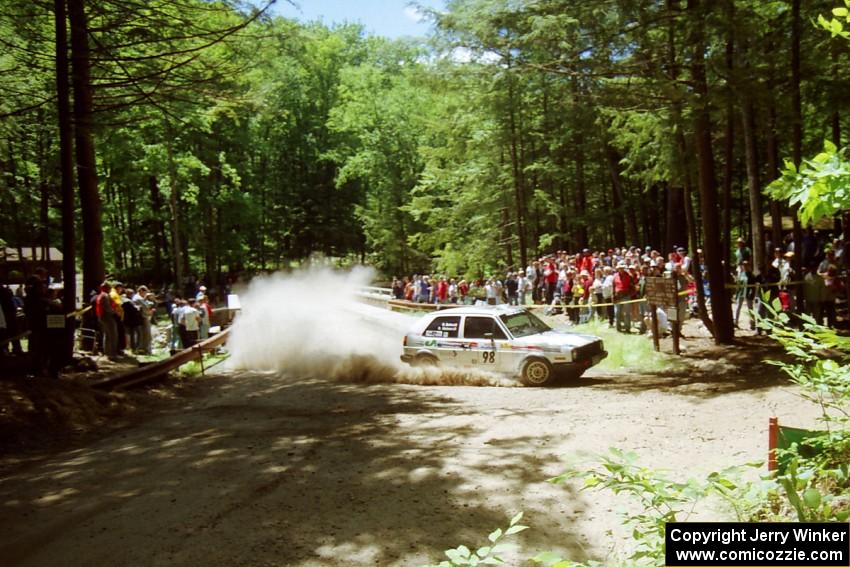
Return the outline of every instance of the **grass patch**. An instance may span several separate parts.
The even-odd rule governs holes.
[[[655,351],[651,337],[645,335],[631,334],[623,334],[609,328],[607,322],[599,321],[592,321],[586,324],[567,328],[572,332],[588,334],[598,336],[604,341],[605,349],[609,352],[608,357],[595,367],[601,370],[625,370],[643,373],[657,372],[671,369],[681,364],[675,357],[664,353]]]
[[[190,377],[200,375],[203,369],[207,369],[221,362],[229,357],[229,353],[225,352],[215,353],[206,354],[203,359],[203,368],[199,361],[191,361],[179,367],[177,371],[181,376]]]

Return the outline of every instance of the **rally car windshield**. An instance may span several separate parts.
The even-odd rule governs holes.
[[[542,333],[551,330],[549,326],[530,312],[522,312],[508,315],[501,315],[500,318],[514,337],[522,337]]]

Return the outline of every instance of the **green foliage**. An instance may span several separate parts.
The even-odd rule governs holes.
[[[821,14],[818,15],[818,23],[822,28],[831,33],[832,37],[840,36],[846,39],[850,39],[850,32],[846,31],[844,25],[850,23],[850,0],[844,0],[845,6],[833,8],[832,13],[832,17],[828,20]]]
[[[797,446],[791,448],[792,455],[783,474],[777,475],[774,481],[777,490],[800,522],[838,521],[845,522],[850,518],[850,477],[848,477],[848,465],[846,461],[834,466],[826,466],[823,460],[823,453],[835,452],[835,439],[826,442],[820,449],[821,455],[813,459],[804,459],[797,454]],[[845,438],[843,445],[845,459],[847,455]]]
[[[773,361],[799,386],[802,397],[821,406],[821,421],[827,428],[823,434],[806,441],[806,450],[795,444],[782,456],[789,459],[785,471],[773,480],[776,484],[775,491],[790,508],[799,521],[846,521],[850,515],[850,469],[848,465],[850,454],[850,339],[840,335],[833,329],[824,327],[807,315],[802,315],[796,323],[784,312],[777,300],[766,306],[767,316],[759,321],[759,326],[771,334],[792,358],[791,362]]]
[[[645,336],[636,334],[626,335],[610,328],[606,321],[591,320],[588,324],[571,327],[572,331],[594,335],[602,338],[608,355],[596,368],[601,370],[622,372],[626,371],[644,373],[652,373],[675,369],[680,363],[677,358],[655,351],[652,341]],[[556,327],[559,322],[552,322]]]
[[[751,516],[760,500],[759,496],[760,486],[741,481],[742,468],[738,467],[710,473],[703,479],[674,480],[664,473],[639,465],[637,454],[610,448],[608,454],[598,456],[594,465],[588,469],[575,467],[549,481],[558,484],[577,479],[583,481],[583,489],[605,489],[617,494],[625,494],[635,499],[640,510],[624,514],[624,524],[630,528],[635,548],[625,559],[628,564],[664,566],[665,526],[667,522],[687,521],[701,503],[711,496],[719,496],[732,510],[737,521],[744,521]]]
[[[461,545],[456,548],[444,551],[448,559],[430,567],[445,567],[487,565],[507,565],[501,555],[516,549],[516,545],[502,541],[506,537],[512,536],[529,528],[519,523],[524,513],[520,512],[511,519],[509,525],[505,530],[497,529],[488,535],[488,543],[474,551],[465,545]]]
[[[799,315],[799,325],[793,325],[789,315],[781,311],[779,300],[765,305],[767,316],[759,321],[759,326],[771,334],[793,358],[791,362],[773,361],[799,386],[802,397],[819,405],[822,410],[821,420],[828,429],[847,429],[850,422],[850,338],[838,334],[835,330],[821,325],[808,315]]]
[[[767,187],[766,192],[775,200],[786,200],[792,205],[799,205],[799,218],[804,225],[817,222],[823,218],[832,216],[850,207],[850,160],[847,159],[845,150],[840,150],[829,141],[825,141],[823,151],[812,159],[804,161],[798,171],[792,162],[786,160],[782,176]]]

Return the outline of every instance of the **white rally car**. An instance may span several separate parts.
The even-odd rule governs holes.
[[[554,330],[528,310],[513,306],[490,307],[462,307],[440,310],[423,317],[404,337],[402,361],[412,365],[445,365],[480,368],[519,376],[525,385],[538,386],[549,384],[559,373],[577,379],[590,367],[597,364],[607,356],[602,340],[594,336]]]

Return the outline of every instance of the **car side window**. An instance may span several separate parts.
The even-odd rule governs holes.
[[[435,318],[428,326],[425,330],[424,336],[428,337],[443,338],[456,338],[459,336],[460,316],[445,316]]]
[[[467,316],[464,325],[464,338],[486,338],[486,334],[492,333],[494,339],[506,339],[505,334],[492,317],[481,317]]]

